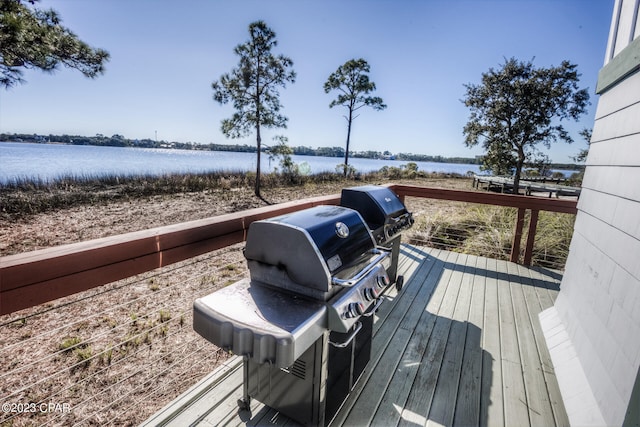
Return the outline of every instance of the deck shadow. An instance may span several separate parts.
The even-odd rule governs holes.
[[[527,285],[534,286],[555,291],[559,291],[560,285],[559,283],[562,279],[562,273],[542,267],[530,267],[522,266],[520,267],[536,273],[539,277],[534,279],[530,276],[525,276],[518,274],[501,272],[491,269],[479,268],[475,267],[475,274],[509,282],[521,283]],[[416,262],[423,262],[429,258],[437,258],[425,249],[416,249],[416,247],[403,245],[401,251],[401,255]],[[467,266],[457,263],[445,262],[444,268],[456,271],[464,271]],[[544,277],[551,279],[546,281]],[[500,261],[504,263],[509,261]]]
[[[424,353],[418,363],[414,379],[410,383],[410,390],[406,397],[399,392],[396,396],[396,401],[386,408],[384,398],[375,415],[375,425],[422,426],[432,423],[445,426],[454,425],[473,426],[488,425],[488,414],[491,403],[490,394],[492,383],[493,356],[481,347],[481,330],[477,326],[465,321],[457,321],[443,317],[437,316],[431,338],[425,345]],[[399,366],[395,375],[401,375],[406,367]],[[388,394],[394,393],[389,389]]]

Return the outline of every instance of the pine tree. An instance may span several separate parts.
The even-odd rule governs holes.
[[[279,87],[286,87],[286,82],[294,83],[296,75],[292,69],[293,63],[291,59],[282,55],[274,55],[271,50],[277,46],[276,34],[262,20],[249,24],[250,39],[243,44],[237,45],[234,51],[239,57],[239,65],[229,73],[224,74],[212,84],[214,100],[221,104],[232,103],[236,111],[231,118],[222,120],[221,130],[226,137],[239,138],[247,136],[255,129],[257,149],[257,166],[255,186],[255,195],[260,198],[261,128],[286,128],[287,118],[280,113]]]

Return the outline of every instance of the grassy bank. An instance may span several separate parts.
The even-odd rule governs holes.
[[[0,187],[0,212],[4,220],[18,220],[34,214],[44,213],[86,205],[97,205],[114,202],[140,199],[156,196],[201,192],[212,189],[227,190],[244,187],[251,188],[255,179],[255,174],[238,172],[232,173],[213,172],[204,174],[190,174],[155,176],[142,176],[66,177],[53,181],[43,181],[23,180],[11,182]],[[264,175],[262,179],[265,189],[284,181],[279,175]],[[332,177],[314,176],[318,180],[332,179]]]
[[[28,180],[17,180],[0,185],[0,219],[7,221],[19,220],[32,215],[87,205],[97,205],[114,202],[136,200],[156,196],[226,190],[242,188],[253,188],[255,181],[255,173],[239,172],[219,172],[155,176],[112,176],[98,177],[76,176],[65,177],[52,181]],[[343,183],[353,185],[389,179],[408,178],[449,177],[445,174],[432,174],[397,168],[383,168],[380,172],[356,173],[347,178],[338,173],[322,173],[310,175],[269,173],[261,176],[261,187],[266,190],[279,187],[303,187],[309,184]]]

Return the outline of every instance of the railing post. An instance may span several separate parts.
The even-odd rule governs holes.
[[[520,246],[524,221],[525,214],[526,210],[525,208],[519,208],[518,210],[515,228],[513,240],[512,245],[510,261],[517,263],[519,259],[520,251]]]
[[[525,266],[531,266],[532,254],[535,238],[537,226],[539,210],[532,210],[530,219],[527,239],[524,257],[524,262],[523,262]]]
[[[397,193],[398,196],[401,202],[406,205],[405,198],[405,194],[403,193]]]

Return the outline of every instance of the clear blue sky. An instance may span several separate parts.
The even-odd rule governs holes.
[[[284,134],[293,146],[345,146],[346,128],[343,109],[327,107],[335,95],[325,94],[322,87],[330,73],[347,60],[362,57],[369,62],[377,96],[382,97],[389,108],[380,112],[364,109],[354,123],[351,149],[472,157],[482,153],[482,148],[469,149],[464,145],[462,131],[470,113],[462,103],[465,83],[479,83],[483,72],[504,62],[504,58],[533,59],[536,67],[559,65],[564,58],[578,65],[582,87],[589,87],[592,105],[579,124],[569,126],[576,141],[573,145],[557,143],[548,153],[554,162],[568,162],[585,144],[576,133],[583,127],[592,127],[597,101],[595,90],[598,72],[603,64],[614,0],[339,0],[335,1],[273,0],[238,1],[172,0],[42,0],[37,7],[57,9],[65,25],[92,46],[106,49],[112,54],[104,75],[92,80],[63,67],[52,75],[30,70],[23,76],[28,82],[8,90],[0,89],[0,132],[93,135],[121,134],[129,138],[148,138],[179,142],[256,144],[254,136],[241,140],[226,139],[220,131],[220,120],[233,114],[230,106],[221,106],[212,100],[211,83],[238,64],[232,48],[248,39],[247,26],[262,18],[276,33],[279,44],[275,51],[291,57],[298,80],[280,92],[285,115],[289,117],[288,129],[269,132],[263,140],[268,143],[273,135]]]

